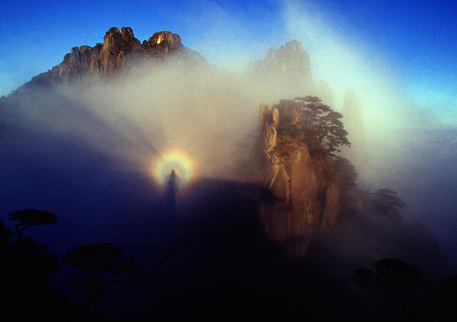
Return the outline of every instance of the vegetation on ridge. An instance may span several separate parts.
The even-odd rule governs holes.
[[[347,138],[348,132],[344,130],[344,126],[341,120],[342,114],[332,110],[332,108],[321,103],[321,101],[318,97],[310,96],[298,97],[294,99],[300,102],[302,117],[302,129],[306,142],[309,144],[318,146],[317,141],[330,156],[335,156],[334,152],[339,152],[338,147],[351,145]]]
[[[286,171],[290,169],[289,158],[292,153],[297,150],[300,144],[306,144],[308,148],[314,166],[319,176],[321,182],[325,187],[335,181],[335,171],[332,162],[332,158],[336,157],[335,152],[340,152],[339,146],[351,146],[347,138],[348,132],[344,130],[344,125],[340,119],[343,117],[340,113],[333,111],[331,107],[324,105],[318,97],[310,96],[294,98],[300,103],[301,124],[294,124],[288,115],[281,115],[277,131],[278,135],[278,145],[274,148],[277,156],[284,159],[286,167]]]

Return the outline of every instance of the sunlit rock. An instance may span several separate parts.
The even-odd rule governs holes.
[[[301,125],[301,115],[299,105],[293,101],[283,100],[271,109],[263,103],[260,107],[260,115],[261,129],[265,144],[263,150],[265,165],[265,177],[264,186],[266,190],[263,195],[261,207],[261,219],[263,226],[269,237],[280,242],[285,248],[290,256],[295,258],[304,255],[315,234],[327,230],[335,224],[338,216],[339,204],[339,189],[337,180],[332,167],[328,170],[330,174],[322,175],[321,170],[317,171],[307,145],[298,138],[287,134],[282,137],[277,136],[279,122],[282,117],[288,116],[295,125]],[[328,156],[317,162],[332,162]]]
[[[121,74],[129,68],[143,62],[162,62],[166,59],[172,57],[176,58],[176,63],[192,65],[199,64],[207,64],[204,58],[198,53],[183,46],[180,36],[169,31],[162,31],[154,33],[148,40],[142,43],[134,37],[133,30],[127,26],[120,29],[113,27],[105,35],[103,43],[96,44],[94,47],[87,46],[73,47],[69,53],[65,55],[63,61],[52,69],[33,78],[26,86],[30,87],[32,86],[49,87],[61,84],[65,84],[80,83],[83,79],[89,83]]]
[[[274,148],[277,144],[277,131],[279,123],[279,112],[277,108],[270,109],[270,107],[262,103],[261,108],[260,118],[261,126],[263,133],[265,148],[270,149]]]
[[[160,50],[167,53],[175,50],[179,50],[183,48],[179,34],[174,34],[168,31],[162,31],[153,34],[148,40],[143,42],[143,47],[152,52]]]

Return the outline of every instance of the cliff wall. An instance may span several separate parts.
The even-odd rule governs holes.
[[[282,243],[291,257],[303,256],[314,235],[318,232],[327,230],[336,223],[339,207],[339,191],[337,178],[334,174],[330,176],[323,176],[318,165],[313,160],[307,145],[300,138],[277,133],[281,119],[287,116],[298,128],[301,123],[301,117],[300,106],[294,101],[283,100],[272,108],[264,104],[260,105],[260,121],[265,167],[265,192],[263,193],[260,213],[263,226],[269,237]],[[323,160],[318,162],[331,161],[330,157],[326,155],[327,160]]]

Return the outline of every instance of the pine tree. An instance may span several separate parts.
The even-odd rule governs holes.
[[[330,155],[333,156],[335,151],[340,152],[337,148],[343,145],[350,146],[350,143],[347,138],[348,133],[344,130],[344,126],[341,120],[342,114],[332,110],[332,108],[321,103],[321,101],[318,97],[310,96],[304,97],[297,97],[294,99],[300,102],[302,109],[302,127],[307,143],[314,149],[319,146]]]

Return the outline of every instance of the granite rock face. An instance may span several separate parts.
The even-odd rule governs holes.
[[[303,82],[311,82],[312,80],[310,70],[310,61],[308,53],[304,50],[298,41],[294,40],[289,42],[277,49],[271,48],[266,55],[266,58],[262,61],[258,62],[257,67],[258,70],[269,74],[268,77],[281,78],[281,77],[288,78],[300,78],[304,76]]]
[[[119,29],[113,26],[105,35],[103,44],[99,43],[93,47],[87,46],[73,47],[69,53],[65,55],[63,61],[59,65],[55,66],[50,70],[35,77],[26,86],[39,86],[46,87],[64,84],[80,83],[83,79],[91,81],[103,79],[107,79],[120,73],[136,63],[144,61],[151,62],[162,62],[171,57],[176,58],[178,64],[206,64],[205,59],[197,53],[187,48],[182,45],[180,36],[167,31],[162,31],[155,33],[146,41],[141,42],[134,37],[133,29],[126,27]]]
[[[281,118],[285,116],[289,118],[292,124],[294,124],[298,126],[301,126],[302,122],[302,117],[301,108],[299,104],[297,102],[289,100],[281,100],[277,108],[279,110]]]
[[[296,138],[288,136],[281,138],[278,134],[279,121],[282,117],[287,116],[296,124],[301,124],[296,102],[284,100],[272,108],[264,104],[260,105],[260,125],[264,144],[263,151],[265,166],[265,190],[261,205],[261,219],[263,226],[269,237],[280,242],[286,248],[289,255],[294,258],[304,255],[309,244],[316,233],[327,230],[335,224],[338,216],[339,204],[339,186],[335,175],[330,182],[322,179],[314,164],[307,145]]]
[[[277,101],[281,98],[286,97],[294,97],[299,96],[303,93],[309,92],[314,88],[312,75],[311,71],[309,54],[303,49],[300,42],[295,40],[289,42],[277,49],[271,48],[266,55],[265,59],[256,61],[251,64],[248,73],[248,77],[254,79],[256,83],[265,89],[266,99]]]

